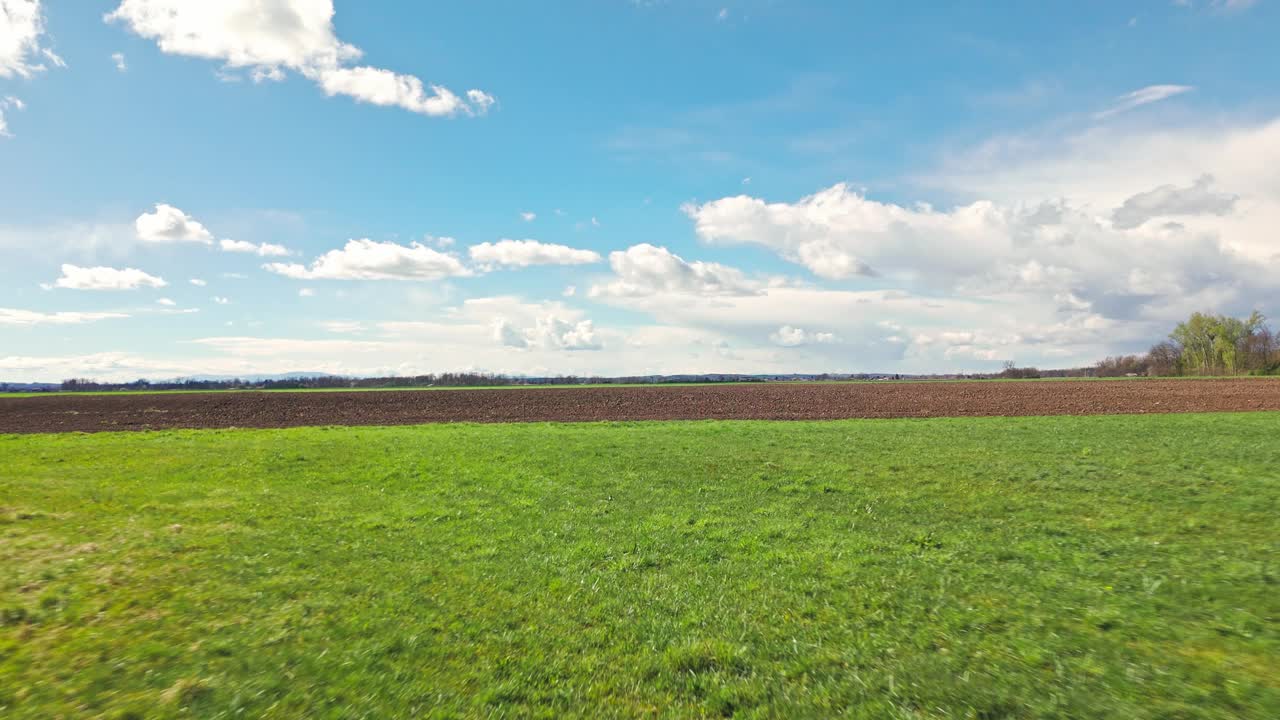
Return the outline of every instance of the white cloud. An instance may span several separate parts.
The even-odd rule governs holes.
[[[535,220],[537,216],[536,213],[532,212],[524,211],[525,212],[520,212],[520,216],[523,221],[527,222],[531,222]]]
[[[1194,90],[1191,86],[1165,84],[1167,85],[1151,85],[1126,94],[1118,98],[1113,106],[1094,115],[1096,119],[1104,119],[1136,108],[1145,105],[1161,101]]]
[[[25,104],[18,98],[11,96],[0,98],[0,138],[9,138],[13,137],[12,133],[8,130],[7,122],[4,113],[6,109],[13,108],[21,110],[25,108]]]
[[[310,288],[301,288],[298,292],[299,297],[315,297],[315,291]]]
[[[1204,214],[1177,218],[1184,232],[1172,235],[1167,229],[1143,226],[1135,229],[1126,236],[1151,236],[1157,244],[1178,244],[1207,238],[1226,252],[1255,262],[1272,263],[1277,255],[1274,230],[1280,220],[1280,118],[1263,121],[1213,122],[1202,125],[1147,128],[1093,128],[1073,134],[1001,139],[984,144],[977,151],[955,155],[922,181],[949,193],[990,198],[1005,206],[1037,206],[1047,198],[1068,201],[1072,207],[1098,217],[1106,216],[1129,199],[1165,186],[1184,187],[1194,179],[1210,174],[1221,193],[1238,196],[1232,212],[1226,215]],[[1129,257],[1120,257],[1130,241],[1111,237],[1116,247],[1103,249],[1113,262],[1126,263]],[[1137,259],[1139,268],[1160,257]]]
[[[79,324],[106,319],[128,318],[127,314],[112,312],[59,312],[47,313],[17,309],[5,308],[0,308],[0,326],[25,326]]]
[[[110,56],[116,68],[120,72],[127,72],[127,65],[125,56],[119,52],[115,52]]]
[[[0,374],[7,378],[14,378],[20,381],[36,381],[55,382],[64,378],[79,377],[95,378],[107,381],[130,381],[142,377],[173,377],[181,373],[180,365],[146,358],[130,353],[106,352],[67,356],[0,356]]]
[[[134,268],[119,269],[108,267],[82,267],[71,264],[62,264],[61,269],[62,275],[51,285],[45,287],[85,290],[128,290],[146,287],[158,288],[168,285],[163,279]]]
[[[324,356],[339,353],[350,353],[369,354],[383,352],[390,344],[376,341],[346,340],[319,340],[237,337],[211,337],[195,339],[189,342],[240,357],[265,357],[311,355]]]
[[[723,297],[712,303],[662,297],[596,294],[601,301],[653,314],[660,322],[717,330],[739,340],[774,333],[783,345],[799,337],[779,327],[808,328],[814,317],[839,338],[840,346],[810,343],[812,352],[830,359],[856,357],[859,369],[886,367],[930,370],[988,367],[1003,359],[1055,367],[1088,364],[1107,354],[1141,351],[1193,310],[1243,314],[1280,303],[1280,254],[1273,229],[1280,224],[1280,121],[1194,127],[1093,126],[1076,133],[1049,132],[1001,138],[947,159],[940,170],[922,180],[961,201],[953,208],[935,208],[925,203],[880,203],[841,184],[793,202],[773,202],[744,195],[685,206],[700,238],[712,244],[750,244],[764,247],[822,277],[896,289],[908,299],[860,298],[830,290],[769,287],[758,293]]]
[[[476,89],[467,90],[466,96],[477,114],[482,115],[487,114],[488,111],[497,101],[495,97],[483,91]]]
[[[529,239],[520,240],[502,239],[495,243],[487,242],[472,246],[468,250],[471,260],[485,267],[501,266],[512,267],[526,267],[536,265],[572,265],[596,263],[602,260],[601,256],[593,251],[573,248],[558,244],[544,243]]]
[[[801,328],[784,325],[769,336],[772,343],[784,347],[796,347],[811,344],[828,344],[836,341],[836,336],[832,333],[807,331]]]
[[[842,183],[790,203],[771,203],[745,195],[723,198],[700,205],[686,204],[683,211],[694,220],[696,233],[705,241],[723,244],[757,244],[774,250],[788,260],[806,267],[820,277],[835,279],[878,274],[877,264],[888,255],[910,257],[913,264],[977,261],[985,253],[973,251],[988,243],[992,234],[1006,235],[1007,217],[990,202],[982,201],[944,213],[924,204],[911,208],[873,201]]]
[[[157,203],[154,212],[141,214],[134,222],[138,238],[146,242],[161,243],[194,242],[208,245],[213,243],[213,236],[203,225],[181,210],[165,203]]]
[[[762,283],[750,280],[739,270],[723,265],[698,261],[689,262],[665,248],[646,244],[639,244],[622,251],[611,252],[609,259],[615,278],[608,282],[595,285],[589,291],[590,297],[640,297],[658,294],[728,295],[756,293],[763,287]]]
[[[26,106],[22,100],[14,96],[5,96],[0,98],[0,137],[7,138],[14,137],[8,129],[4,111],[9,109],[24,110]]]
[[[590,320],[582,320],[575,322],[566,321],[553,315],[536,318],[533,327],[517,328],[505,319],[496,319],[493,324],[493,338],[504,346],[525,349],[560,350],[600,350],[603,346]]]
[[[203,287],[207,285],[207,283],[205,280],[197,278],[192,278],[188,281],[191,285],[199,287]]]
[[[527,302],[512,295],[466,299],[461,304],[433,314],[432,320],[387,322],[379,324],[378,328],[391,337],[401,338],[405,341],[420,340],[428,342],[436,349],[453,346],[475,358],[483,355],[483,347],[523,349],[532,354],[582,350],[600,350],[605,344],[602,335],[582,311],[557,301]],[[547,368],[552,373],[566,372],[565,367]],[[491,358],[500,359],[507,357],[501,353]]]
[[[443,86],[433,85],[426,89],[421,80],[413,76],[399,74],[389,70],[365,66],[331,68],[320,71],[315,78],[326,95],[347,95],[359,101],[382,106],[397,106],[410,111],[430,116],[452,116],[461,113],[469,114],[474,111],[464,100]]]
[[[230,304],[229,298],[221,296],[214,296],[212,299],[215,304],[221,305],[225,305]]]
[[[340,334],[346,334],[363,332],[366,329],[363,323],[356,321],[331,320],[318,323],[320,327],[328,332]]]
[[[40,44],[45,32],[44,18],[40,0],[0,0],[0,78],[22,77],[28,78],[47,69],[45,62],[58,67],[65,66],[65,62],[50,49]]]
[[[729,18],[729,12],[728,8],[722,8],[717,12],[716,18],[718,22],[723,22]]]
[[[270,263],[263,266],[269,271],[297,279],[382,280],[432,280],[471,274],[455,256],[438,251],[416,242],[408,246],[387,242],[378,242],[368,239],[351,239],[341,250],[331,250],[315,260],[309,268],[299,264]]]
[[[1213,176],[1205,174],[1198,178],[1190,187],[1182,188],[1169,184],[1131,196],[1111,215],[1115,226],[1121,229],[1135,228],[1152,219],[1162,217],[1202,215],[1227,215],[1232,211],[1238,198],[1234,195],[1211,191]]]
[[[287,256],[293,253],[285,247],[278,244],[263,243],[257,244],[245,241],[241,241],[223,238],[219,242],[219,246],[224,252],[250,253],[265,257],[270,256]]]
[[[137,35],[154,40],[163,52],[224,62],[224,70],[247,69],[255,82],[284,80],[286,70],[291,70],[316,83],[328,96],[345,95],[360,102],[395,107],[430,116],[483,115],[496,102],[492,96],[480,90],[467,90],[464,99],[441,85],[426,85],[418,77],[376,67],[351,65],[364,54],[360,49],[337,38],[333,27],[334,10],[332,0],[274,0],[268,8],[255,0],[123,0],[117,9],[106,16],[106,20],[122,22]]]
[[[0,78],[30,78],[51,66],[64,67],[65,61],[41,42],[45,32],[44,19],[40,0],[0,0]],[[13,96],[0,97],[0,138],[12,138],[5,112],[11,109],[20,111],[26,108],[24,102]]]
[[[496,341],[505,346],[520,348],[524,348],[528,346],[528,342],[523,334],[510,324],[510,322],[504,319],[494,320],[493,327],[493,336]]]
[[[157,304],[168,307],[172,307],[176,305],[176,302],[171,299],[167,298],[161,298],[156,300]]]
[[[1160,188],[1136,196],[1114,226],[1108,216],[1067,200],[1069,192],[1048,196],[1058,199],[1027,205],[982,200],[944,212],[923,204],[909,207],[872,201],[840,184],[794,203],[769,203],[742,195],[687,208],[701,237],[711,242],[760,244],[828,279],[881,275],[884,281],[944,295],[997,298],[1006,303],[1050,302],[1119,318],[1168,306],[1167,299],[1192,297],[1213,286],[1231,286],[1260,300],[1275,284],[1268,280],[1266,257],[1251,258],[1226,245],[1225,224],[1215,216],[1228,210],[1224,197],[1211,197],[1203,182],[1187,190]],[[1211,219],[1221,227],[1172,225],[1128,227],[1145,215],[1162,215],[1177,210],[1186,221]],[[1163,298],[1151,297],[1150,289],[1157,285]],[[1130,271],[1143,270],[1140,283]]]

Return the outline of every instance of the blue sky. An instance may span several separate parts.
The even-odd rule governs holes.
[[[946,4],[597,0],[577,2],[365,3],[322,0],[113,0],[109,2],[0,1],[0,380],[44,380],[313,371],[372,374],[465,370],[541,374],[982,370],[1006,361],[1061,368],[1147,347],[1192,309],[1239,313],[1280,308],[1280,99],[1272,68],[1280,10],[1267,0]]]

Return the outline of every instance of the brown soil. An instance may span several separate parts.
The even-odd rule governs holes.
[[[178,428],[277,427],[328,425],[386,425],[452,422],[606,421],[698,419],[798,419],[1125,414],[1280,410],[1280,379],[1232,379],[1228,380],[1147,380],[1092,382],[928,382],[829,384],[766,384],[589,388],[332,392],[230,392],[163,394],[61,395],[0,399],[0,433],[84,432]]]

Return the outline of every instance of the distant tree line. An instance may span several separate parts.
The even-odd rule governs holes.
[[[1109,357],[1097,363],[1095,370],[1098,377],[1137,376],[1200,376],[1253,374],[1257,375],[1280,374],[1280,338],[1267,324],[1264,316],[1256,310],[1246,319],[1196,312],[1187,320],[1178,324],[1166,340],[1156,344],[1146,354]]]
[[[1001,372],[995,377],[1001,379],[1038,379],[1046,376],[1049,371],[1042,371],[1034,367],[1019,367],[1012,361],[1006,361]]]
[[[578,376],[561,376],[530,378],[484,373],[442,373],[425,375],[360,378],[337,376],[305,376],[281,379],[225,379],[214,380],[182,379],[165,382],[155,382],[142,379],[126,383],[109,383],[80,378],[62,380],[59,389],[64,392],[147,391],[270,390],[411,388],[434,387],[491,387],[553,385],[671,383],[703,383],[761,381],[760,377],[731,375],[630,376],[622,377]],[[833,376],[823,375],[812,379],[829,379]]]

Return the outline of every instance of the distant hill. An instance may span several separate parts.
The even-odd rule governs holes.
[[[316,372],[290,372],[279,374],[235,375],[201,375],[185,376],[167,380],[158,380],[152,382],[162,384],[193,382],[228,382],[238,380],[251,383],[257,383],[270,381],[303,380],[332,376],[328,373]]]
[[[60,389],[60,383],[31,383],[9,382],[0,382],[0,392],[32,392],[55,391]]]

